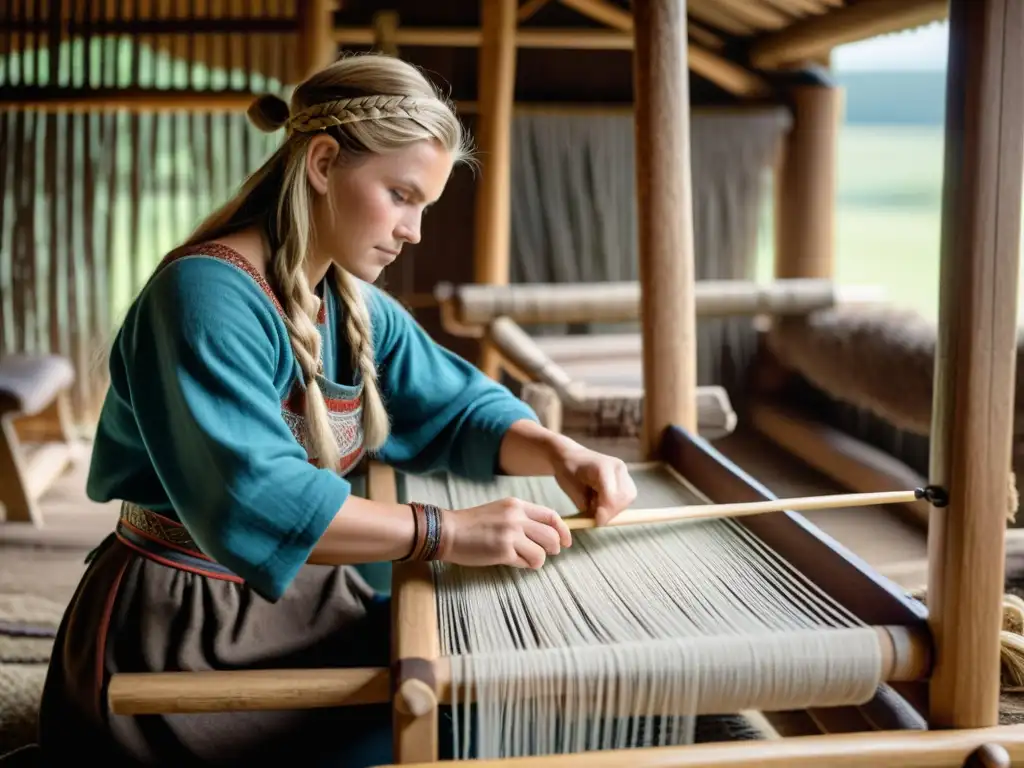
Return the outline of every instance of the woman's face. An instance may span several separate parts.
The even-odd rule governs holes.
[[[373,283],[384,268],[396,260],[405,243],[419,243],[423,213],[441,196],[452,170],[452,157],[438,142],[421,141],[390,153],[366,156],[355,162],[337,162],[337,145],[327,136],[315,138],[311,144],[307,162],[307,170],[314,190],[318,192],[313,207],[317,251],[358,278]]]

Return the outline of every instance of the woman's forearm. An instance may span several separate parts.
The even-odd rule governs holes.
[[[415,527],[411,508],[407,505],[377,502],[351,495],[342,506],[324,533],[308,559],[308,563],[338,565],[391,561],[405,557],[412,547]]]
[[[499,459],[501,470],[504,474],[518,476],[538,476],[554,474],[557,455],[578,444],[568,438],[545,428],[535,422],[525,419],[513,423],[504,436],[500,448]]]
[[[336,565],[369,563],[396,560],[407,556],[413,544],[415,525],[412,511],[409,505],[375,502],[352,495],[348,498],[329,525],[308,559],[309,563]],[[513,424],[502,439],[499,460],[502,472],[509,475],[526,476],[550,475],[554,473],[555,463],[560,453],[577,444],[564,436],[549,430],[530,420],[523,420]]]

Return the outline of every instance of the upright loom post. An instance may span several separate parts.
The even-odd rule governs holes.
[[[476,118],[475,137],[483,163],[483,171],[477,183],[475,209],[474,260],[474,282],[486,284],[508,284],[510,271],[511,169],[511,126],[513,113],[517,48],[517,0],[482,0],[481,5],[481,39],[478,60],[478,100],[480,109]],[[501,360],[487,338],[481,341],[479,366],[489,377],[498,378]]]
[[[635,0],[634,7],[634,80],[639,273],[641,304],[644,404],[642,437],[644,454],[651,460],[657,457],[664,430],[672,424],[697,433],[695,273],[690,155],[690,120],[686,0]]]
[[[938,344],[936,351],[929,481],[948,491],[948,505],[934,507],[930,514],[928,606],[936,653],[930,688],[930,723],[933,728],[972,728],[997,725],[999,709],[1001,604],[1003,592],[1006,512],[1011,455],[1016,355],[1016,327],[1024,140],[1024,95],[1018,76],[1024,68],[1024,4],[1018,0],[950,0]]]
[[[392,574],[391,607],[391,691],[393,711],[393,759],[398,763],[427,762],[437,760],[439,749],[439,719],[434,664],[440,655],[440,644],[433,582],[429,563],[425,562],[394,563]],[[394,470],[389,466],[376,462],[370,462],[368,478],[368,497],[376,501],[397,503],[397,489]]]

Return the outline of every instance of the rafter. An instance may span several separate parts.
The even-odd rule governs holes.
[[[758,69],[777,69],[819,58],[840,45],[916,27],[945,19],[948,12],[948,0],[862,0],[858,3],[834,10],[824,15],[799,21],[787,28],[764,36],[754,41],[750,46],[749,59],[752,66]]]
[[[516,21],[520,24],[530,19],[535,13],[548,4],[549,0],[525,0],[522,5],[518,8],[517,12]]]
[[[770,90],[768,84],[757,75],[701,46],[691,42],[688,47],[688,64],[692,70],[735,95],[749,97],[767,94]],[[606,0],[560,0],[561,3],[592,19],[622,32],[632,35],[633,29],[633,18],[631,13]]]

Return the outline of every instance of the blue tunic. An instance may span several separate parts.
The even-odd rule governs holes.
[[[268,601],[279,600],[352,490],[351,481],[331,469],[315,467],[282,416],[282,407],[300,373],[283,320],[271,298],[250,275],[228,260],[192,254],[169,263],[156,274],[130,309],[111,352],[111,385],[97,428],[87,490],[93,501],[126,500],[181,521],[207,556],[233,571]],[[437,344],[394,299],[372,285],[362,284],[369,309],[380,384],[393,432],[377,457],[400,470],[418,473],[440,470],[486,480],[498,471],[498,452],[504,432],[517,420],[537,418],[529,407],[464,360]],[[324,375],[335,390],[357,396],[361,381],[353,372],[342,304],[327,281],[320,286],[326,310],[321,316]],[[375,587],[386,589],[387,575],[364,569]]]
[[[276,297],[264,279],[240,255],[220,245],[179,250],[159,269],[131,307],[112,348],[110,386],[96,432],[87,491],[95,501],[125,500],[118,530],[97,549],[57,632],[41,703],[39,742],[48,764],[65,764],[67,745],[111,765],[128,756],[138,765],[245,765],[291,761],[299,744],[309,764],[353,768],[392,763],[390,704],[275,712],[247,711],[126,717],[110,714],[104,698],[111,674],[186,670],[387,666],[390,659],[390,609],[378,592],[386,588],[391,564],[364,567],[370,586],[349,567],[306,565],[310,552],[345,501],[359,490],[349,473],[363,452],[359,417],[363,382],[354,373],[344,327],[344,307],[329,285],[320,285],[324,301],[318,328],[323,344],[321,383],[343,461],[326,469],[309,449],[302,423],[302,379]],[[377,458],[414,473],[442,470],[485,480],[497,473],[500,440],[514,421],[536,418],[526,405],[460,358],[436,344],[392,298],[365,284],[379,381],[393,431]],[[182,544],[199,565],[176,560],[170,550]],[[147,535],[171,547],[147,551]],[[442,747],[455,736],[441,736]]]

